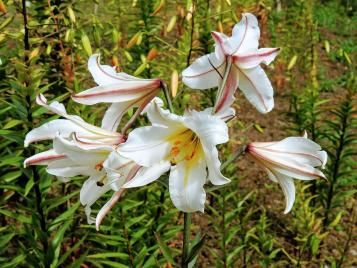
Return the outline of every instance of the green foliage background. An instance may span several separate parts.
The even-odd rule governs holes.
[[[189,0],[185,1],[143,0],[112,0],[74,1],[44,0],[30,1],[0,0],[0,194],[0,267],[177,267],[180,259],[183,215],[172,206],[165,183],[154,183],[146,187],[129,190],[106,218],[99,232],[86,223],[85,214],[79,202],[79,190],[85,178],[78,177],[65,184],[47,174],[42,167],[23,168],[23,159],[43,150],[50,144],[37,144],[28,148],[23,147],[24,136],[31,129],[54,118],[34,103],[35,96],[42,92],[51,100],[64,101],[71,113],[81,115],[86,121],[99,124],[106,105],[88,106],[74,105],[69,95],[95,85],[86,67],[88,56],[95,52],[101,52],[103,62],[114,65],[128,73],[144,77],[160,77],[169,83],[173,71],[181,71],[197,57],[214,49],[209,31],[218,30],[230,34],[230,29],[240,18],[241,12],[251,12],[258,16],[262,32],[261,47],[284,47],[278,58],[267,70],[276,90],[278,112],[263,116],[253,112],[238,93],[237,109],[238,118],[231,122],[231,141],[228,146],[221,148],[223,161],[229,160],[242,143],[247,141],[280,139],[289,135],[298,135],[304,130],[328,151],[330,159],[325,172],[329,180],[297,184],[297,198],[293,211],[288,215],[282,215],[284,200],[279,191],[253,163],[245,159],[226,162],[224,173],[234,181],[227,187],[220,189],[208,188],[209,195],[205,214],[194,214],[191,247],[195,247],[203,236],[205,243],[192,263],[199,267],[327,267],[350,267],[357,265],[356,216],[356,133],[356,80],[357,30],[356,2],[346,0],[260,0]],[[181,83],[174,104],[177,112],[182,112],[186,106],[195,108],[212,106],[215,91],[193,92]],[[136,124],[147,124],[144,117]],[[104,197],[95,209],[104,204]]]

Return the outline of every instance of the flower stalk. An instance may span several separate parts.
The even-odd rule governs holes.
[[[184,213],[184,223],[183,238],[182,257],[181,267],[183,268],[187,268],[188,266],[188,259],[189,253],[190,235],[191,216],[191,213],[185,212]]]

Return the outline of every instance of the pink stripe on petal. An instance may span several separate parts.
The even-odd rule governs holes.
[[[220,35],[213,31],[212,30],[211,34],[213,38],[220,47],[224,55],[226,55],[226,52],[224,48],[224,43]]]
[[[247,79],[254,89],[259,98],[263,105],[266,111],[268,110],[268,108],[263,97],[255,85],[251,80],[237,65],[233,64],[233,66],[237,68],[239,72],[239,74],[241,74]]]
[[[235,72],[231,69],[226,82],[225,86],[223,90],[223,93],[219,100],[217,100],[217,104],[215,109],[215,113],[219,112],[221,109],[231,105],[234,100],[234,94],[238,86],[238,78]]]
[[[243,14],[243,16],[246,22],[245,25],[245,31],[242,39],[238,46],[234,51],[232,54],[232,55],[236,53],[239,50],[243,43],[247,34],[248,26],[248,20],[247,16]]]
[[[125,79],[122,78],[117,76],[112,75],[107,72],[101,67],[100,60],[100,55],[98,55],[96,59],[96,64],[99,70],[105,75],[113,79],[121,81],[135,81],[134,79],[130,80],[129,78]],[[140,79],[140,80],[145,81],[151,81],[154,79]],[[139,78],[137,79],[139,80]]]
[[[218,69],[222,67],[226,62],[227,61],[223,61],[221,65],[220,63],[220,65],[216,67],[217,66],[212,66],[212,69],[208,70],[209,71],[204,72],[194,75],[183,75],[188,78],[193,78],[201,76],[209,73],[214,71],[218,71],[219,75],[222,76],[219,72]]]
[[[273,149],[263,148],[260,149],[275,153],[294,155],[299,155],[311,157],[316,159],[320,161],[322,166],[323,163],[322,160],[316,156],[312,154],[305,153],[291,152],[281,151]]]
[[[101,96],[120,95],[138,93],[144,92],[150,90],[159,88],[161,84],[161,80],[156,80],[151,83],[141,87],[136,87],[129,89],[112,89],[101,92],[93,93],[85,93],[85,90],[84,92],[73,95],[72,96],[73,99],[90,98]],[[98,88],[102,87],[104,86],[98,86]],[[123,86],[121,85],[117,84],[119,85],[117,86]]]
[[[277,166],[279,166],[293,172],[301,173],[310,176],[315,177],[326,178],[319,174],[308,172],[302,169],[300,169],[294,166],[289,166],[273,160],[271,158],[267,158],[252,147],[250,146],[248,150],[248,151],[252,157],[253,156],[256,159],[260,159],[267,162]]]
[[[36,165],[39,163],[46,161],[62,159],[67,158],[67,156],[63,154],[57,154],[59,155],[54,155],[44,156],[36,157],[34,156],[27,159],[29,160],[25,160],[24,164],[25,166]]]
[[[233,58],[234,61],[242,61],[249,60],[253,58],[258,57],[260,58],[272,55],[272,54],[277,52],[280,51],[280,48],[274,48],[272,50],[260,53],[259,52],[250,54],[242,55],[234,55]]]

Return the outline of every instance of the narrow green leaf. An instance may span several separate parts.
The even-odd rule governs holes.
[[[175,263],[173,258],[169,247],[161,240],[160,236],[156,233],[154,233],[159,246],[162,253],[166,260],[172,264],[174,264]]]

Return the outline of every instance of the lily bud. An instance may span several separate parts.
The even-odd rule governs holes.
[[[288,213],[292,208],[295,198],[295,188],[293,178],[301,180],[311,180],[319,178],[325,178],[325,175],[318,169],[316,167],[324,168],[327,161],[327,153],[316,143],[304,136],[305,137],[289,137],[281,141],[275,142],[252,142],[247,145],[246,151],[260,166],[264,168],[271,180],[280,184],[284,193],[286,200],[286,208],[284,213]]]

